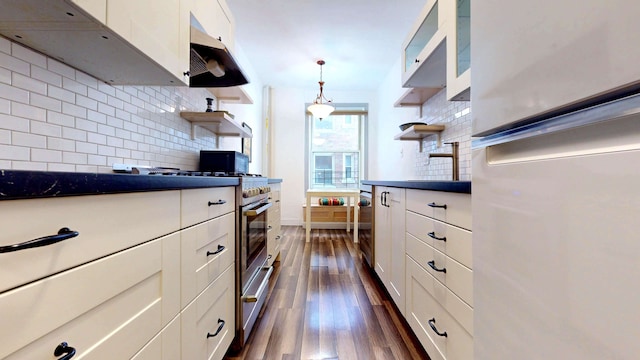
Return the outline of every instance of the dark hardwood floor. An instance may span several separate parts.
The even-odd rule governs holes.
[[[370,269],[364,264],[356,244],[352,243],[350,235],[344,230],[312,230],[312,242],[305,243],[305,233],[303,227],[283,227],[284,238],[280,261],[275,263],[274,275],[270,283],[269,296],[246,346],[240,354],[228,355],[225,359],[341,359],[345,360],[360,359],[430,359],[427,355],[386,293],[381,287]]]

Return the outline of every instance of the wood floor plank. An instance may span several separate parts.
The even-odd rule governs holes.
[[[311,229],[311,242],[305,243],[305,230],[301,227],[283,226],[283,237],[280,258],[274,264],[275,268],[269,286],[268,299],[244,348],[238,354],[227,354],[225,359],[231,360],[248,359],[319,360],[340,359],[344,360],[399,359],[430,359],[377,279],[373,271],[363,262],[358,245],[352,242],[351,235],[344,230]]]

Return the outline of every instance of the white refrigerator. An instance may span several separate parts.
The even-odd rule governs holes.
[[[474,297],[474,358],[478,360],[527,359],[640,359],[640,95],[636,95],[640,74],[640,47],[634,45],[640,37],[640,2],[618,1],[538,1],[525,4],[506,0],[488,0],[472,2],[472,71],[471,86],[474,133],[472,163]]]

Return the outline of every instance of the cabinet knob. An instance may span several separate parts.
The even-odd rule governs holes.
[[[419,63],[420,62],[419,59],[415,59],[415,63]]]

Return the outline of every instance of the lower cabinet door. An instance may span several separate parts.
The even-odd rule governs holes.
[[[131,360],[180,360],[181,353],[180,348],[180,316],[178,315],[158,334],[137,353]]]
[[[181,312],[182,340],[182,359],[197,360],[218,360],[223,358],[235,335],[235,313],[234,308],[235,266],[230,266]]]
[[[59,344],[65,342],[76,351],[77,358],[98,359],[130,359],[162,329],[163,297],[163,270],[162,252],[163,241],[174,238],[170,235],[60,273],[4,293],[0,294],[0,338],[3,344],[0,348],[0,358],[6,360],[29,359],[54,359],[62,356],[54,356],[54,351]],[[164,283],[164,287],[177,288]],[[179,305],[174,299],[173,304]],[[178,278],[172,275],[168,278]]]
[[[444,359],[453,360],[473,360],[473,338],[457,320],[436,300],[432,294],[443,290],[437,286],[437,280],[407,255],[406,262],[407,269],[406,276],[407,295],[406,300],[406,318],[409,324],[429,355],[432,360]]]

